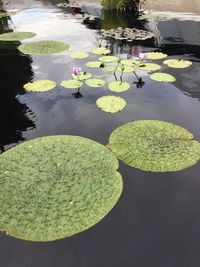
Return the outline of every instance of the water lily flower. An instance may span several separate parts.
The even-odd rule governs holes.
[[[73,67],[72,73],[73,72],[72,74],[75,75],[79,75],[81,72],[81,67]]]
[[[141,52],[140,48],[138,47],[132,47],[131,54],[133,56],[134,56],[138,57]]]
[[[139,60],[141,61],[145,61],[147,57],[144,53],[140,52],[138,56]]]

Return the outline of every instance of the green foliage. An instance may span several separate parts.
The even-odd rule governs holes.
[[[130,86],[130,84],[126,82],[117,81],[113,81],[115,82],[112,82],[108,84],[108,88],[110,91],[117,92],[123,92],[129,90]]]
[[[34,37],[36,34],[37,33],[27,32],[8,32],[10,33],[5,33],[0,35],[0,41],[19,41],[30,38]]]
[[[81,88],[79,87],[83,86],[83,82],[73,79],[69,80],[65,80],[61,82],[61,86],[67,89],[72,89]]]
[[[98,88],[104,86],[105,85],[105,81],[101,79],[89,79],[85,81],[85,84],[90,87]]]
[[[55,88],[56,84],[54,81],[48,80],[36,80],[38,81],[31,82],[24,85],[24,89],[28,91],[41,92],[49,91],[50,90],[54,88]]]
[[[155,73],[150,75],[150,78],[153,80],[160,82],[175,82],[176,80],[176,78],[175,77],[171,75],[166,73],[161,73],[161,72],[159,73]]]
[[[192,64],[192,62],[187,60],[180,60],[176,59],[172,59],[170,60],[165,60],[163,63],[169,67],[174,68],[182,68],[180,69],[184,68],[187,68],[191,66]]]
[[[48,136],[29,141],[19,145],[7,151],[0,156],[0,230],[5,231],[8,235],[22,239],[34,241],[49,241],[71,236],[87,229],[99,222],[113,207],[117,202],[121,194],[123,185],[121,175],[117,172],[118,166],[118,161],[112,152],[104,146],[92,140],[76,136]]]
[[[96,103],[99,108],[104,111],[110,113],[115,113],[120,111],[123,110],[126,105],[126,101],[123,98],[110,95],[111,96],[104,96],[97,99]]]
[[[102,0],[102,4],[104,8],[112,10],[129,10],[135,13],[136,14],[138,14],[141,8],[141,6],[144,1],[142,0],[110,0]]]
[[[89,55],[87,53],[83,52],[78,51],[80,52],[76,52],[70,55],[71,58],[76,59],[80,59],[87,58]]]

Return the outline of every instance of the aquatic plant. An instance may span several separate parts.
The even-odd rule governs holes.
[[[99,68],[102,64],[102,62],[98,61],[89,61],[91,62],[87,62],[86,65],[87,67],[92,68]]]
[[[176,78],[175,77],[171,75],[166,73],[161,73],[161,72],[159,73],[154,73],[150,75],[150,78],[153,80],[160,82],[175,82],[176,80]]]
[[[200,160],[200,143],[194,140],[193,134],[181,127],[165,121],[147,120],[142,120],[140,121],[136,121],[125,124],[114,130],[110,137],[108,146],[120,160],[131,166],[145,171],[160,172],[178,171],[194,165]]]
[[[116,92],[123,92],[129,90],[130,86],[130,84],[126,82],[116,81],[112,82],[111,81],[108,85],[108,89],[111,91]]]
[[[157,64],[151,63],[145,63],[140,65],[139,64],[139,69],[147,71],[156,71],[161,69],[161,66]]]
[[[0,231],[3,231],[9,235],[18,238],[33,241],[49,241],[68,237],[81,232],[91,227],[97,223],[107,215],[117,202],[121,194],[123,185],[122,178],[118,171],[118,161],[112,152],[104,146],[92,140],[77,136],[69,136],[51,136],[39,138],[21,144],[7,151],[0,156],[0,178],[1,182],[0,191]]]
[[[85,83],[87,86],[96,88],[101,87],[105,85],[105,81],[101,79],[98,79],[94,78],[96,79],[89,79],[85,81]]]
[[[88,57],[89,55],[87,53],[81,52],[76,52],[70,55],[70,57],[74,59],[83,59]]]
[[[104,111],[110,113],[115,113],[123,110],[126,105],[126,101],[123,98],[111,95],[107,96],[103,96],[97,99],[96,103],[99,108]]]
[[[36,80],[38,81],[30,82],[28,83],[23,86],[24,89],[28,91],[39,92],[43,92],[48,91],[56,87],[56,83],[54,81],[48,80]]]
[[[187,60],[169,59],[171,60],[165,60],[163,63],[169,67],[174,68],[182,68],[180,69],[184,68],[187,68],[191,66],[192,64],[192,62]]]
[[[103,56],[99,58],[99,60],[105,63],[109,63],[116,62],[120,59],[119,58],[115,56]]]
[[[94,48],[92,49],[92,53],[99,55],[102,55],[103,53],[103,55],[111,53],[111,50],[103,47],[97,47],[99,48]]]
[[[80,74],[76,76],[72,77],[76,80],[83,81],[88,79],[92,77],[92,74],[87,72],[80,72]]]
[[[35,34],[37,33],[29,32],[8,32],[10,33],[5,33],[0,35],[0,41],[20,41],[26,39],[31,38],[37,35]]]
[[[133,15],[137,16],[139,15],[143,4],[144,4],[145,0],[114,0],[116,1],[108,0],[102,0],[102,4],[105,9],[115,10],[119,10],[129,12],[131,11],[133,14]]]
[[[158,60],[163,59],[167,57],[167,54],[160,52],[146,52],[145,55],[146,55],[148,59],[154,60]]]
[[[76,89],[81,87],[82,85],[83,87],[83,82],[79,81],[80,80],[71,79],[69,80],[63,80],[60,85],[65,88],[68,89]]]

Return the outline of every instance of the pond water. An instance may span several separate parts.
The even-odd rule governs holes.
[[[200,140],[200,23],[195,15],[195,20],[181,16],[162,21],[139,22],[108,16],[109,20],[97,18],[90,21],[78,15],[73,15],[64,8],[60,8],[55,5],[61,1],[46,0],[40,1],[34,0],[28,1],[14,0],[11,7],[17,11],[8,22],[7,28],[17,31],[29,31],[36,32],[37,36],[30,40],[50,39],[67,41],[70,45],[70,53],[80,50],[87,52],[101,43],[106,44],[111,48],[113,54],[124,55],[130,51],[131,45],[111,40],[103,40],[98,27],[122,23],[128,26],[136,25],[141,28],[146,28],[154,31],[156,39],[136,43],[145,51],[152,51],[158,49],[166,53],[172,58],[182,58],[190,60],[194,63],[191,68],[180,70],[167,69],[166,72],[176,76],[176,82],[172,84],[155,82],[151,80],[147,76],[143,77],[145,84],[140,90],[135,87],[128,91],[120,94],[127,102],[126,108],[121,112],[114,114],[105,113],[97,108],[95,102],[98,97],[111,94],[106,88],[98,89],[90,89],[85,87],[81,88],[82,98],[76,99],[72,96],[72,91],[64,89],[59,85],[61,81],[70,77],[73,66],[79,64],[83,69],[87,60],[82,60],[77,63],[66,55],[42,56],[23,56],[15,49],[0,48],[0,73],[1,77],[0,104],[0,141],[1,151],[6,150],[23,141],[46,135],[67,134],[80,135],[97,141],[103,144],[107,144],[110,133],[116,128],[126,122],[143,119],[155,119],[168,121],[182,126],[194,133],[195,139]],[[123,194],[116,206],[100,223],[88,230],[70,238],[47,243],[35,243],[19,240],[0,234],[0,264],[4,267],[48,267],[123,267],[189,267],[198,267],[200,263],[199,251],[200,247],[200,233],[199,229],[200,221],[200,164],[176,173],[151,173],[137,170],[120,162],[120,172],[123,176],[124,186]],[[56,81],[58,85],[54,90],[46,93],[26,93],[22,85],[34,79],[48,79]],[[87,9],[94,15],[101,13],[98,8],[89,6]],[[131,81],[130,75],[125,74],[126,79]],[[96,55],[90,58],[96,59]]]

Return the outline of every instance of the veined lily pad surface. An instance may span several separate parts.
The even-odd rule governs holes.
[[[30,38],[34,37],[36,34],[37,33],[27,32],[12,32],[8,33],[5,33],[0,35],[0,41],[19,41]]]
[[[151,63],[147,63],[146,62],[142,63],[139,67],[141,70],[150,71],[156,71],[161,69],[161,66],[157,64]]]
[[[80,59],[87,58],[89,55],[87,53],[83,52],[76,52],[70,55],[70,57],[74,59]]]
[[[130,88],[130,84],[126,82],[117,81],[113,81],[115,82],[112,82],[108,84],[108,88],[110,91],[117,92],[122,92],[126,91]]]
[[[83,84],[83,82],[73,79],[69,80],[65,80],[61,82],[61,86],[67,89],[73,89],[80,88]]]
[[[165,60],[163,63],[169,67],[174,68],[187,68],[191,66],[192,64],[192,62],[191,61],[183,60],[172,59],[170,60]]]
[[[169,74],[163,73],[159,72],[161,73],[155,73],[150,75],[150,78],[153,80],[160,82],[175,82],[176,80],[177,79],[173,76]]]
[[[89,79],[85,81],[85,83],[87,86],[96,88],[101,87],[105,85],[105,81],[101,79]]]
[[[92,77],[92,74],[87,72],[82,72],[78,75],[76,75],[73,77],[76,81],[77,80],[81,81],[86,80]]]
[[[96,48],[92,49],[92,53],[100,55],[103,54],[101,55],[105,54],[103,55],[108,54],[111,52],[109,49],[102,47],[98,47],[100,48]]]
[[[66,43],[59,41],[44,40],[44,41],[31,42],[20,45],[18,48],[21,52],[25,54],[36,55],[46,55],[57,54],[62,53],[69,49],[69,45]]]
[[[112,152],[104,146],[94,141],[84,138],[76,136],[51,136],[39,138],[26,142],[15,147],[4,153],[0,157],[0,179],[1,183],[0,190],[0,230],[5,231],[8,235],[22,239],[34,241],[49,241],[71,236],[87,229],[99,222],[114,206],[117,202],[121,194],[123,185],[121,175],[117,172],[118,166],[118,161]]]
[[[36,80],[38,81],[31,82],[24,85],[24,89],[28,91],[41,92],[49,91],[50,90],[54,88],[55,88],[56,84],[54,81],[48,80]]]
[[[118,61],[118,57],[114,56],[102,56],[104,57],[100,57],[99,60],[106,63],[117,62]]]
[[[87,67],[94,68],[99,68],[101,66],[102,62],[98,61],[89,61],[91,62],[87,62],[86,65]]]
[[[155,60],[163,59],[167,57],[167,54],[160,52],[146,52],[145,55],[146,55],[148,59]]]
[[[193,134],[181,127],[168,122],[152,120],[142,120],[128,123],[119,127],[110,135],[108,147],[114,152],[116,156],[127,164],[133,167],[146,171],[159,172],[178,171],[194,165],[200,160],[200,143],[193,140]]]
[[[110,95],[112,96],[104,96],[97,99],[96,103],[99,108],[104,111],[110,113],[115,113],[120,111],[123,110],[126,105],[126,101],[123,98],[114,96]]]

